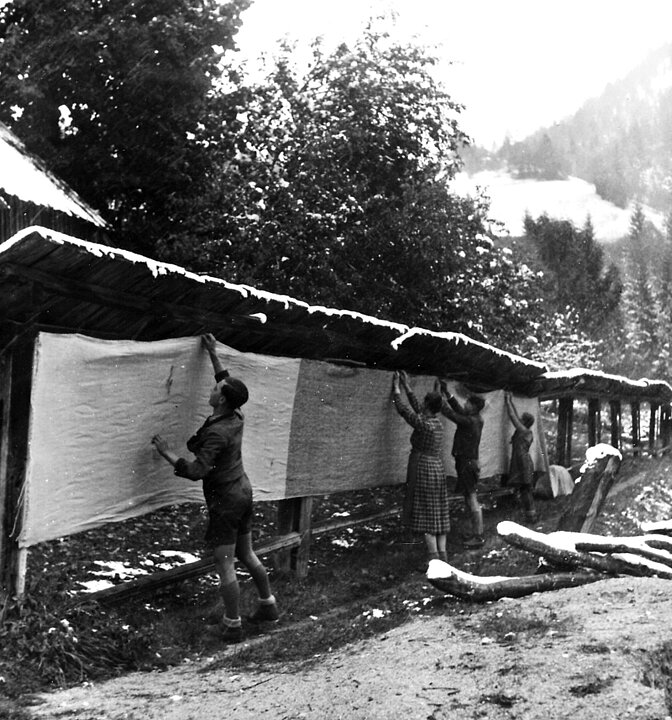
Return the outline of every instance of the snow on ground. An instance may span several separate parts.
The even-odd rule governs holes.
[[[628,234],[632,208],[622,209],[598,196],[593,185],[575,177],[562,181],[541,181],[530,179],[516,179],[504,171],[482,171],[471,176],[463,173],[457,176],[452,187],[459,195],[473,195],[480,187],[491,200],[491,218],[503,223],[506,232],[513,236],[523,235],[523,220],[527,211],[534,219],[546,212],[551,218],[571,220],[577,227],[582,227],[589,214],[594,227],[596,239],[603,242],[612,242]],[[664,220],[661,214],[644,207],[645,214],[659,229],[663,228]]]

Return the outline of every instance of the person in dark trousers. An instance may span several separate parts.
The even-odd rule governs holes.
[[[452,454],[455,460],[458,481],[457,489],[462,491],[472,519],[472,535],[464,540],[464,546],[469,549],[482,547],[485,541],[482,509],[477,496],[477,488],[480,477],[479,448],[483,425],[483,420],[480,414],[486,402],[478,395],[470,393],[463,407],[449,391],[446,382],[442,380],[439,383],[441,390],[447,401],[442,403],[442,413],[457,426],[453,441]]]
[[[216,354],[216,340],[212,334],[202,335],[202,342],[210,357],[215,375],[215,383],[208,400],[213,412],[187,443],[187,448],[196,458],[190,461],[178,456],[159,434],[151,439],[157,450],[173,467],[176,475],[192,480],[202,480],[209,521],[205,541],[212,547],[224,608],[222,639],[226,642],[241,642],[243,635],[239,606],[240,591],[235,566],[235,557],[246,567],[258,590],[259,602],[257,609],[248,619],[251,623],[277,622],[279,615],[266,570],[252,548],[251,534],[253,511],[252,487],[243,467],[242,448],[244,417],[240,409],[248,399],[248,389],[241,380],[230,376]]]
[[[448,490],[442,456],[442,449],[444,433],[442,422],[439,418],[443,400],[439,392],[426,393],[422,406],[412,390],[406,372],[394,372],[393,380],[392,397],[396,410],[413,429],[410,440],[412,449],[408,460],[406,492],[403,509],[402,521],[412,532],[424,534],[429,560],[436,559],[447,561],[447,534],[450,529]],[[400,386],[404,388],[410,407],[402,401]]]
[[[535,419],[529,412],[524,412],[520,415],[515,407],[511,394],[506,391],[505,396],[505,402],[510,419],[515,429],[511,439],[512,452],[509,472],[506,485],[517,489],[525,514],[527,522],[532,523],[536,522],[538,517],[534,507],[534,502],[532,493],[534,484],[534,466],[529,451],[534,439],[532,428]]]

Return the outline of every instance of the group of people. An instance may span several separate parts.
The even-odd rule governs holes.
[[[397,411],[413,428],[402,519],[410,530],[424,535],[429,560],[436,559],[447,561],[447,536],[450,530],[449,491],[443,457],[444,431],[440,416],[445,416],[456,425],[452,449],[457,477],[456,491],[463,493],[471,518],[471,532],[465,535],[463,543],[466,549],[481,548],[485,542],[482,510],[477,494],[480,475],[479,452],[483,423],[481,413],[485,405],[483,397],[474,393],[466,393],[466,398],[462,404],[449,391],[445,381],[437,379],[434,390],[426,394],[421,404],[413,391],[407,374],[403,371],[393,373],[392,398]],[[505,400],[509,416],[514,427],[510,470],[507,479],[508,485],[519,489],[521,500],[529,522],[536,521],[532,493],[534,478],[534,470],[529,451],[534,438],[532,427],[535,417],[526,412],[519,415],[510,393],[506,393]],[[402,387],[409,404],[402,399]]]
[[[255,584],[258,595],[258,607],[247,619],[253,624],[278,622],[279,613],[266,569],[253,550],[251,535],[253,511],[252,487],[243,467],[242,448],[244,418],[241,408],[249,398],[248,388],[240,379],[231,377],[217,356],[215,337],[210,333],[200,338],[212,362],[215,381],[208,400],[212,412],[195,434],[187,442],[187,448],[194,456],[193,461],[180,457],[159,433],[153,436],[152,443],[160,455],[172,465],[176,475],[192,480],[202,480],[204,496],[208,512],[208,526],[205,538],[213,552],[223,606],[221,639],[227,642],[239,642],[244,638],[240,611],[240,590],[235,567],[236,558],[245,566]],[[479,395],[469,394],[463,406],[449,392],[445,382],[437,380],[435,390],[426,394],[422,406],[413,393],[407,374],[394,373],[393,398],[397,410],[413,428],[403,518],[412,531],[423,533],[430,558],[446,559],[446,545],[450,524],[446,475],[442,460],[443,427],[438,415],[443,414],[457,425],[453,446],[459,486],[464,493],[472,518],[473,532],[464,542],[468,548],[483,546],[483,515],[477,496],[479,473],[479,447],[483,423],[481,415],[485,402]],[[525,413],[519,419],[511,398],[507,395],[507,404],[516,428],[513,439],[514,457],[509,482],[528,486],[526,509],[531,512],[531,462],[528,451],[532,440],[532,416]],[[401,397],[402,385],[411,406],[406,406]]]

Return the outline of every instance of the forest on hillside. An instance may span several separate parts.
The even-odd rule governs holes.
[[[672,43],[657,50],[625,77],[608,85],[602,94],[588,101],[573,115],[537,132],[518,142],[507,141],[494,153],[472,147],[465,158],[469,171],[490,167],[507,168],[517,177],[547,180],[575,176],[593,184],[601,197],[624,209],[634,202],[640,202],[666,214],[670,211],[672,196]]]

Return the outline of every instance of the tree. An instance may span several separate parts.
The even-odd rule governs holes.
[[[210,193],[193,212],[189,224],[168,235],[160,247],[165,258],[228,277],[313,302],[361,311],[394,320],[439,329],[461,330],[482,339],[516,341],[529,334],[522,316],[536,316],[537,296],[530,288],[534,278],[497,251],[483,229],[488,207],[479,200],[461,198],[450,192],[449,183],[460,167],[460,150],[468,140],[456,122],[461,108],[431,74],[435,59],[426,48],[393,43],[389,35],[372,24],[357,41],[328,52],[316,40],[309,69],[303,74],[292,65],[292,47],[281,47],[265,82],[246,88],[239,98],[235,151],[218,153],[217,122],[206,122],[201,140],[215,151],[217,169],[211,177]]]
[[[602,248],[595,240],[592,222],[589,217],[581,230],[570,221],[553,219],[544,214],[535,221],[529,214],[523,222],[526,236],[537,250],[540,260],[547,272],[547,293],[552,299],[554,311],[562,313],[569,310],[576,315],[577,322],[589,331],[601,326],[618,308],[622,290],[621,275],[614,264],[606,265]]]
[[[626,365],[625,369],[628,373],[646,376],[656,375],[660,370],[658,366],[659,348],[658,325],[658,310],[653,291],[645,252],[648,231],[646,218],[640,203],[636,203],[631,216],[627,255],[630,271],[626,278],[624,296],[625,333],[627,340]]]
[[[657,360],[657,374],[661,377],[669,377],[672,370],[672,245],[672,212],[667,215],[665,225],[665,237],[660,272],[657,299],[658,317],[657,335],[659,339],[659,354]]]
[[[178,219],[172,203],[200,192],[200,181],[209,168],[208,149],[195,140],[225,48],[233,48],[233,37],[240,24],[240,14],[251,0],[142,0],[15,0],[0,7],[0,119],[9,125],[33,152],[107,218],[116,234],[115,243],[152,254],[155,238],[163,236]],[[220,105],[221,123],[232,119]]]

